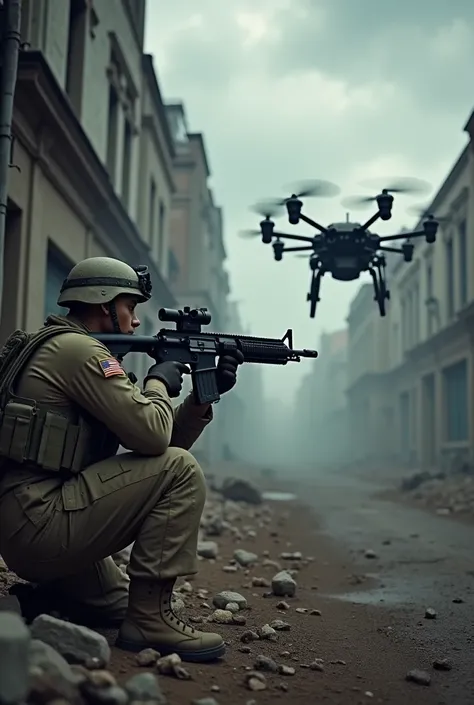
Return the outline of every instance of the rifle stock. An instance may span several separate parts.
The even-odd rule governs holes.
[[[176,329],[163,328],[154,336],[118,334],[90,334],[96,339],[103,343],[115,357],[121,360],[129,353],[146,353],[159,362],[170,360],[181,362],[190,366],[194,394],[198,404],[217,402],[220,398],[217,386],[216,367],[216,357],[239,349],[244,357],[244,362],[261,364],[284,365],[290,362],[300,362],[302,358],[315,358],[319,355],[316,350],[297,350],[293,349],[292,331],[288,330],[283,339],[278,339],[202,331],[201,326],[210,323],[211,317],[206,309],[191,309],[185,306],[183,310],[160,309],[158,316],[161,321],[171,321],[176,323]]]

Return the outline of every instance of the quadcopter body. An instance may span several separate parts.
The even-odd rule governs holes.
[[[310,317],[314,319],[320,296],[321,281],[324,275],[329,274],[338,281],[352,281],[358,279],[363,272],[368,272],[372,278],[374,289],[374,299],[377,303],[381,317],[386,315],[386,302],[390,297],[386,279],[386,252],[401,254],[406,262],[412,262],[414,250],[412,238],[424,237],[427,243],[435,243],[439,221],[427,213],[420,230],[396,235],[380,236],[369,230],[377,220],[388,221],[392,217],[393,193],[403,192],[401,188],[384,189],[374,198],[356,199],[360,203],[375,201],[377,211],[364,223],[345,221],[323,226],[302,212],[303,203],[300,199],[306,195],[315,195],[313,191],[327,191],[331,186],[333,196],[335,187],[327,182],[318,182],[312,192],[294,193],[289,198],[273,202],[266,208],[257,210],[265,217],[260,224],[260,230],[250,232],[251,236],[260,236],[263,243],[272,245],[275,261],[281,261],[286,253],[307,253],[309,260],[311,279],[307,300],[310,304]],[[272,217],[282,205],[286,208],[289,224],[296,225],[303,221],[318,231],[314,237],[278,232]],[[391,247],[388,242],[404,239],[400,247]],[[287,242],[296,244],[288,247]]]

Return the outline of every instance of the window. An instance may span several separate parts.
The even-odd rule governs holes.
[[[175,255],[171,247],[168,251],[168,277],[171,284],[176,284],[179,276],[180,268],[178,260]]]
[[[405,351],[407,347],[407,333],[406,335],[407,329],[406,300],[404,297],[401,302],[401,348],[402,356]]]
[[[165,238],[165,221],[166,209],[164,203],[160,200],[159,213],[158,241],[157,248],[157,256],[158,262],[161,262],[164,255],[163,251]]]
[[[70,0],[68,37],[67,56],[66,91],[75,110],[80,115],[82,103],[83,75],[87,18],[87,8],[85,0]]]
[[[443,370],[445,405],[445,440],[449,442],[459,442],[468,440],[468,412],[467,367],[467,361],[464,360]]]
[[[449,240],[445,245],[446,263],[446,275],[447,297],[447,316],[449,321],[454,316],[455,308],[454,272],[454,254],[453,241]]]
[[[123,203],[126,208],[128,208],[130,204],[130,176],[132,165],[132,154],[133,130],[129,120],[125,120],[124,136],[123,143],[122,177],[122,191],[121,189]]]
[[[44,310],[44,318],[51,314],[65,314],[65,309],[57,305],[57,301],[61,287],[65,278],[66,278],[73,265],[61,252],[50,243],[48,248]]]
[[[119,105],[119,101],[117,92],[114,86],[110,84],[109,89],[108,123],[107,148],[107,167],[112,184],[115,186],[116,180],[117,158],[117,143],[118,131]]]
[[[150,246],[153,246],[154,240],[155,227],[156,211],[156,197],[157,191],[156,184],[153,178],[150,179],[149,196],[149,204],[148,227],[148,242]]]
[[[433,267],[431,261],[427,261],[426,264],[426,302],[425,300],[427,319],[427,333],[428,337],[432,335],[434,331],[433,318],[434,315],[433,310]]]
[[[410,290],[407,295],[407,349],[411,348],[413,344],[413,296]]]
[[[419,343],[420,337],[420,310],[419,312],[420,304],[419,285],[420,284],[416,283],[414,288],[413,295],[413,305],[414,309],[413,314],[414,323],[413,328],[413,344],[415,345]]]
[[[458,230],[459,241],[458,242],[459,250],[458,248],[459,266],[459,301],[460,307],[464,307],[467,303],[468,297],[468,264],[467,257],[468,259],[467,246],[467,233],[466,220],[464,219],[460,224]]]

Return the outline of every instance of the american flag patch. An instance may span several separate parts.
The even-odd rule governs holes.
[[[99,362],[101,368],[105,378],[112,376],[117,375],[126,375],[123,369],[115,358],[108,358],[110,359],[103,360]]]

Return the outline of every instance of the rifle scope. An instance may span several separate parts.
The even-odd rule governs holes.
[[[196,308],[192,309],[185,306],[183,310],[164,308],[159,309],[158,316],[159,320],[169,322],[182,323],[188,321],[195,324],[208,325],[212,319],[211,315],[206,308]]]

